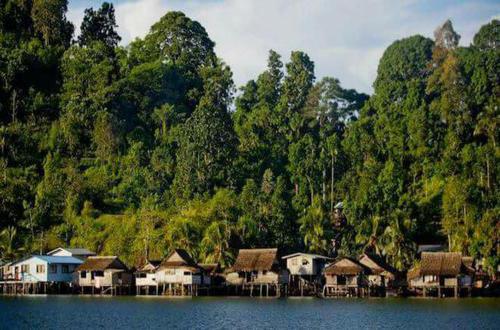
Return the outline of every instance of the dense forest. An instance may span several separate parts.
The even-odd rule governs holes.
[[[270,50],[266,70],[239,89],[233,83],[231,69],[215,54],[215,44],[202,25],[179,12],[167,12],[144,37],[121,47],[112,3],[103,3],[99,9],[86,9],[79,36],[66,17],[67,0],[5,0],[0,7],[0,257],[4,260],[61,246],[85,247],[102,254],[119,255],[130,265],[136,265],[146,258],[159,259],[173,248],[184,248],[199,261],[231,264],[239,247],[278,247],[283,253],[298,250],[325,254],[354,256],[366,250],[378,253],[400,270],[413,265],[418,243],[440,243],[452,250],[484,259],[485,267],[491,271],[500,263],[499,131],[500,79],[500,21],[494,20],[479,28],[470,46],[462,47],[450,21],[436,29],[434,40],[418,35],[395,41],[382,54],[371,97],[347,88],[332,76],[316,80],[313,60],[303,51],[293,51],[287,59]]]

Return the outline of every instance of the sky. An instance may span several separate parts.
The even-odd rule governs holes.
[[[480,26],[500,16],[500,1],[496,0],[335,0],[115,0],[114,2],[119,33],[123,39],[121,44],[126,45],[132,40],[146,35],[151,25],[157,21],[168,11],[179,10],[203,25],[216,45],[217,55],[231,67],[236,85],[241,86],[265,70],[268,52],[271,48],[282,55],[284,62],[288,60],[291,50],[305,51],[315,63],[316,77],[332,76],[339,79],[344,88],[352,88],[371,94],[379,60],[385,50],[393,41],[416,34],[432,37],[434,29],[447,19],[451,19],[457,32],[462,36],[460,44],[467,47]],[[85,7],[99,7],[102,1],[92,0],[69,0],[68,18],[75,24],[78,32]]]

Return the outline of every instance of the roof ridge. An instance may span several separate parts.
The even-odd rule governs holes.
[[[87,258],[94,258],[92,259],[103,258],[101,259],[108,258],[117,258],[117,256],[90,256]]]

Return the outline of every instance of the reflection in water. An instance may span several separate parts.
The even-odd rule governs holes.
[[[160,297],[122,297],[40,296],[38,297],[0,297],[0,328],[61,328],[66,327],[83,329],[88,328],[211,328],[354,328],[423,328],[430,329],[438,327],[447,328],[500,329],[500,299],[390,299],[334,299],[330,300],[304,299],[197,298],[171,299]]]

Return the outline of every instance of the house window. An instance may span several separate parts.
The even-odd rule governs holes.
[[[70,273],[69,269],[69,265],[62,265],[62,273]]]
[[[55,264],[51,264],[50,267],[50,273],[57,273],[57,265]]]
[[[86,278],[87,276],[87,272],[85,271],[81,271],[80,274],[80,278]]]
[[[30,272],[29,271],[29,265],[27,264],[23,264],[25,265],[21,265],[21,272],[26,273]]]
[[[146,273],[136,273],[136,278],[146,278]]]
[[[104,272],[102,271],[96,271],[93,273],[95,277],[104,277]]]
[[[262,270],[262,275],[266,275],[267,273],[267,272],[265,269],[263,272]]]
[[[188,276],[192,274],[190,273],[192,272],[186,271],[185,270],[184,275]]]
[[[45,273],[45,265],[37,265],[36,268],[36,272],[39,273]]]
[[[120,271],[117,275],[118,280],[119,279],[122,279],[122,274]]]
[[[424,281],[429,282],[436,282],[437,280],[437,276],[433,275],[429,275],[425,276],[425,277]]]

